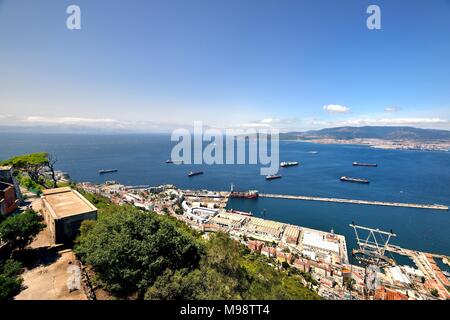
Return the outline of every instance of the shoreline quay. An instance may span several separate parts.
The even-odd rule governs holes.
[[[286,199],[301,200],[312,201],[331,202],[340,203],[359,204],[368,205],[385,206],[400,207],[415,208],[424,209],[441,210],[448,211],[449,207],[444,205],[436,204],[420,204],[410,203],[388,202],[381,201],[359,200],[351,199],[333,198],[313,197],[309,196],[293,195],[271,194],[259,194],[259,197],[266,198],[273,198]]]

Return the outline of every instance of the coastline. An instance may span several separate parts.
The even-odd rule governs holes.
[[[279,139],[282,141],[291,141],[320,144],[329,145],[351,145],[366,146],[377,149],[392,150],[424,151],[435,152],[450,152],[450,141],[433,141],[407,140],[396,140],[374,139],[365,139],[361,138],[353,139],[317,138],[319,139]]]

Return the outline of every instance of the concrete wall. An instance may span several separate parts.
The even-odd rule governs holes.
[[[14,185],[14,189],[16,194],[16,198],[22,201],[22,195],[21,193],[19,184],[17,180],[14,176],[12,167],[4,166],[0,168],[0,181],[5,181],[3,182],[11,183]]]
[[[72,242],[76,237],[79,233],[79,230],[82,222],[86,220],[97,220],[97,211],[91,212],[73,216],[62,218],[55,221],[55,243],[65,243]]]
[[[42,200],[42,214],[46,224],[53,238],[54,244],[63,243],[69,243],[73,241],[79,233],[79,229],[83,221],[88,220],[97,220],[97,211],[93,211],[76,215],[55,219],[51,214],[46,206],[46,202]]]

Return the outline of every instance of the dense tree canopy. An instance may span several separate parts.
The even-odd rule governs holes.
[[[302,286],[299,275],[291,275],[281,272],[269,265],[266,257],[248,251],[244,246],[229,238],[226,234],[219,233],[211,236],[210,240],[206,242],[206,253],[202,258],[199,268],[189,272],[182,270],[175,271],[167,270],[155,282],[148,290],[145,297],[149,299],[282,299],[320,299],[317,294]]]
[[[3,256],[12,255],[15,249],[21,250],[31,242],[35,235],[41,231],[43,226],[38,215],[33,210],[29,210],[17,215],[8,217],[0,223],[0,242],[5,243],[7,247],[3,247]],[[20,278],[21,266],[20,262],[10,259],[3,261],[0,258],[0,300],[6,300],[13,299],[22,289],[22,279]]]
[[[149,286],[151,286],[157,277],[163,274],[166,269],[174,270],[183,269],[190,270],[197,267],[200,257],[200,246],[197,240],[189,234],[177,228],[173,221],[159,217],[155,214],[149,214],[129,206],[119,207],[112,209],[106,209],[95,224],[83,225],[76,249],[77,253],[83,261],[93,266],[99,279],[106,288],[117,295],[123,296],[135,293],[143,294]]]
[[[11,299],[15,296],[21,291],[22,287],[22,279],[18,276],[20,273],[21,266],[19,262],[9,259],[4,262],[0,262],[0,300],[7,300]]]
[[[131,206],[117,206],[100,197],[86,195],[99,207],[99,218],[97,222],[91,221],[83,222],[75,249],[82,260],[93,267],[100,284],[116,296],[127,297],[137,293],[139,298],[155,299],[320,299],[317,294],[302,285],[302,277],[300,273],[277,270],[274,266],[274,261],[257,253],[251,253],[246,247],[222,233],[213,234],[206,240],[185,224],[166,216],[160,216],[153,213],[144,212]]]
[[[51,187],[55,187],[57,186],[54,169],[54,164],[57,162],[56,157],[45,152],[40,152],[38,153],[34,153],[17,156],[11,158],[0,162],[0,165],[12,165],[16,171],[24,172],[31,181],[30,181],[25,178],[24,182],[31,186],[31,182],[39,185],[45,186],[45,178],[43,175],[43,169],[47,167],[50,169],[52,177],[51,182]]]
[[[37,213],[32,210],[28,210],[18,215],[11,216],[4,220],[0,225],[0,239],[8,244],[13,249],[22,249],[30,243],[35,235],[36,235],[43,229],[44,225],[40,222],[40,218]]]

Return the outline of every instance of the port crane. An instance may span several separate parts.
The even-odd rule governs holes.
[[[352,250],[352,256],[365,267],[365,275],[364,279],[365,289],[365,293],[369,296],[373,295],[378,285],[377,274],[380,269],[396,264],[394,260],[386,256],[385,253],[391,238],[397,235],[391,230],[389,232],[357,225],[353,222],[349,225],[354,229],[356,240],[357,248]]]

